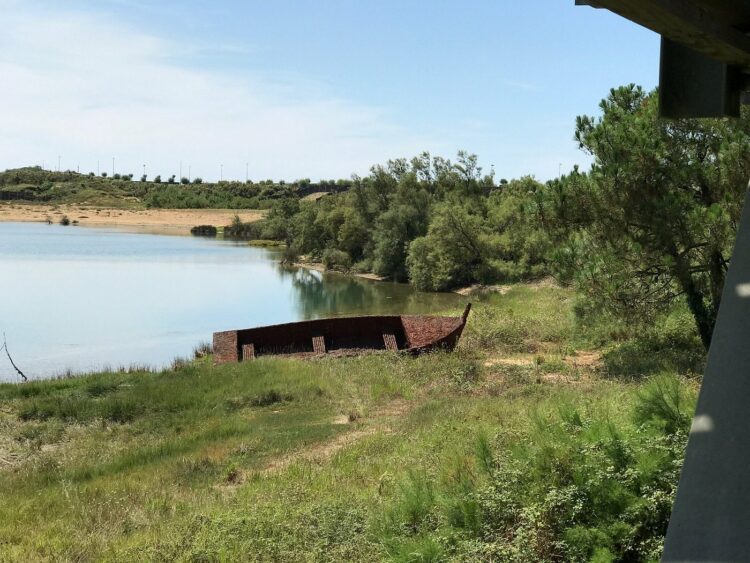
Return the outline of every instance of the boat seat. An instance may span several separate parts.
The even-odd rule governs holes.
[[[324,336],[314,336],[312,339],[313,349],[316,354],[326,354],[326,349]]]
[[[398,351],[398,346],[397,341],[393,333],[383,333],[383,338],[386,350],[394,351]]]
[[[242,361],[250,360],[254,360],[256,356],[255,355],[255,351],[254,344],[246,344],[242,346]]]

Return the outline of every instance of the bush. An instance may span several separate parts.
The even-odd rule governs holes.
[[[655,318],[648,327],[641,327],[634,337],[620,344],[610,347],[603,356],[604,362],[608,373],[613,376],[628,377],[637,377],[659,373],[665,371],[675,371],[679,373],[702,373],[706,355],[697,332],[696,326],[686,307],[677,307],[671,313]]]
[[[154,183],[159,184],[162,182],[161,176],[159,175],[157,175],[154,179]]]
[[[175,181],[176,176],[174,175],[173,175],[168,178],[168,183],[171,184],[175,184],[176,180]]]
[[[477,439],[476,460],[460,459],[445,473],[448,477],[435,481],[423,474],[408,473],[386,511],[378,534],[391,557],[398,560],[407,553],[423,553],[421,545],[449,549],[455,560],[539,561],[654,561],[659,559],[677,486],[695,394],[681,379],[660,377],[645,385],[627,411],[613,420],[610,410],[551,403],[552,409],[534,414],[534,422],[524,436],[497,453],[481,433]]]
[[[263,221],[259,221],[247,223],[242,222],[238,215],[235,216],[232,223],[224,228],[224,237],[235,238],[245,240],[251,240],[264,238],[262,233]]]
[[[200,225],[192,227],[190,231],[192,235],[197,236],[217,237],[217,228],[212,225]]]
[[[325,269],[346,271],[350,269],[352,264],[350,256],[346,252],[335,249],[327,249],[323,252],[322,259]]]
[[[141,182],[146,182],[147,180],[147,175],[145,174],[143,174],[140,179]]]
[[[183,177],[180,179],[180,183],[184,185],[186,185],[190,183],[190,181],[187,177]]]
[[[63,226],[67,226],[70,225],[70,220],[67,215],[63,215],[60,220],[59,223],[59,224]]]
[[[200,177],[196,177],[193,181],[194,184],[202,184],[203,182],[202,178]]]

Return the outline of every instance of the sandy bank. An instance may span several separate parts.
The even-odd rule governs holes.
[[[324,264],[316,262],[299,261],[292,264],[294,267],[303,268],[316,271],[323,273],[332,273],[344,275],[376,281],[386,281],[386,277],[379,276],[373,273],[360,273],[352,271],[342,272],[335,270],[330,270],[326,268]]]
[[[64,214],[72,221],[76,221],[83,226],[108,226],[129,228],[154,232],[168,232],[176,234],[187,234],[192,226],[207,225],[222,226],[230,224],[236,213],[245,222],[261,219],[265,211],[255,210],[200,209],[158,209],[136,210],[100,208],[85,206],[20,204],[12,202],[1,202],[0,207],[0,222],[46,222],[50,220],[56,224]]]

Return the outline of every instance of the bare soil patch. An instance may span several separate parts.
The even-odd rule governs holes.
[[[8,202],[0,205],[0,222],[58,222],[58,216],[65,215],[78,221],[80,226],[109,226],[156,233],[175,234],[189,234],[190,228],[197,225],[225,226],[231,223],[235,215],[239,215],[243,222],[257,221],[263,217],[265,212],[261,210],[199,209],[119,209],[101,208],[79,205],[45,205],[29,204],[21,205]]]

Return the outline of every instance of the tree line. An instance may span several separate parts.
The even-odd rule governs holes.
[[[475,155],[460,151],[454,161],[424,153],[410,159],[396,159],[373,167],[366,177],[354,177],[350,190],[309,203],[292,198],[275,201],[266,219],[255,226],[255,235],[286,241],[290,255],[306,255],[333,268],[373,272],[397,281],[407,281],[424,290],[448,290],[468,284],[510,282],[552,275],[563,284],[575,284],[584,298],[584,306],[642,322],[680,301],[689,308],[704,346],[709,345],[750,172],[750,118],[746,110],[738,120],[659,120],[657,94],[632,85],[614,88],[600,104],[599,116],[581,116],[576,119],[575,141],[594,161],[588,171],[578,169],[544,184],[531,177],[496,182],[493,175],[484,175]]]

